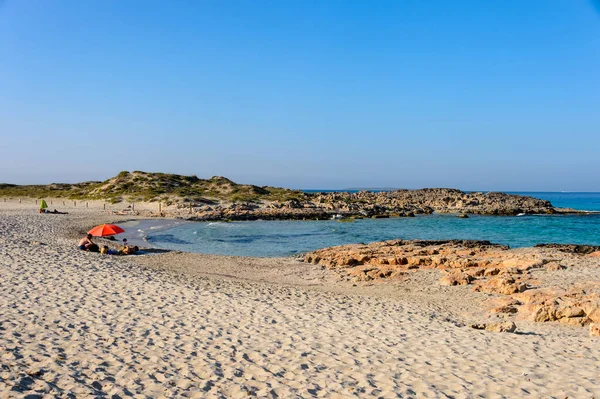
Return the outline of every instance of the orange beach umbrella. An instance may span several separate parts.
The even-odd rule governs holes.
[[[112,224],[104,224],[97,226],[92,229],[87,233],[98,237],[106,236],[110,236],[124,232],[124,230],[120,227],[116,225]]]

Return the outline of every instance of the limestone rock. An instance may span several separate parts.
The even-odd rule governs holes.
[[[587,306],[585,310],[587,316],[591,321],[596,323],[600,323],[600,304],[597,305]]]
[[[526,284],[516,280],[510,276],[498,276],[491,278],[486,281],[475,286],[473,290],[476,292],[482,292],[500,294],[508,295],[525,291],[527,288]]]
[[[486,326],[486,331],[495,332],[507,332],[511,333],[515,331],[517,327],[514,322],[502,322],[498,323],[488,323]]]
[[[572,317],[568,318],[562,318],[558,320],[559,323],[578,327],[582,327],[588,324],[589,324],[589,320],[585,317]]]
[[[569,290],[548,288],[531,290],[520,294],[513,295],[524,304],[518,308],[519,317],[531,320],[537,322],[552,322],[557,321],[564,324],[579,326],[583,326],[593,322],[600,320],[600,283],[596,282],[589,282]]]
[[[500,269],[496,267],[491,268],[485,269],[484,276],[488,277],[496,275],[500,273]]]
[[[571,244],[559,244],[552,243],[548,244],[537,244],[533,247],[542,248],[551,248],[556,249],[562,252],[583,255],[587,255],[591,254],[595,252],[600,252],[600,246],[583,245]]]
[[[513,314],[518,312],[518,311],[517,307],[508,305],[503,305],[505,306],[500,306],[492,309],[491,311],[494,313]]]
[[[515,331],[517,327],[515,323],[510,321],[505,322],[496,322],[486,323],[472,324],[471,327],[476,329],[485,330],[491,332],[507,332],[511,333]]]
[[[440,284],[443,285],[448,286],[463,285],[467,285],[475,279],[471,275],[461,272],[454,272],[445,276],[440,279]]]
[[[546,270],[550,272],[551,271],[557,271],[566,269],[566,266],[564,266],[555,261],[553,262],[549,262],[546,266]]]

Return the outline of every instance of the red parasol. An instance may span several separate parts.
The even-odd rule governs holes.
[[[117,234],[125,232],[122,228],[116,225],[112,224],[104,224],[97,226],[92,229],[87,233],[98,237],[107,236],[111,236]]]

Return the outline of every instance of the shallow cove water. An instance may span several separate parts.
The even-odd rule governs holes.
[[[467,219],[460,219],[453,215],[440,214],[422,215],[413,218],[361,219],[351,223],[332,221],[258,221],[236,222],[192,222],[148,220],[125,225],[126,236],[131,239],[145,240],[147,244],[160,248],[211,254],[272,257],[294,255],[326,247],[351,243],[363,243],[393,239],[426,239],[430,240],[457,239],[487,240],[516,247],[532,246],[538,243],[567,243],[600,245],[600,213],[585,215],[535,215],[504,217],[472,215]],[[539,198],[548,199],[556,206],[595,211],[600,210],[600,193],[528,193]]]

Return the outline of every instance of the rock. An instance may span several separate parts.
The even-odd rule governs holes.
[[[584,326],[590,323],[600,321],[600,284],[597,282],[585,282],[577,285],[569,290],[556,288],[537,289],[514,295],[513,296],[525,304],[518,308],[519,317],[531,320],[537,322],[551,322],[558,321],[559,323],[576,326]]]
[[[568,318],[582,317],[586,315],[585,314],[584,310],[578,307],[569,305],[565,305],[565,306],[558,307],[555,314],[557,319]]]
[[[561,265],[557,262],[553,261],[555,262],[549,262],[546,266],[546,270],[550,272],[551,271],[557,271],[566,269],[566,266]]]
[[[599,306],[593,306],[595,305],[589,306],[587,307],[586,312],[587,317],[593,322],[598,323],[600,323],[600,304],[597,305]]]
[[[500,275],[505,275],[522,274],[522,270],[516,267],[508,267],[510,268],[505,268],[499,271],[501,272],[497,273]]]
[[[537,306],[537,310],[533,314],[533,321],[538,322],[544,322],[553,321],[557,320],[556,313],[556,307],[552,304]]]
[[[466,269],[464,272],[475,278],[480,277],[484,276],[485,270],[484,268],[475,268],[471,269]]]
[[[461,213],[463,214],[459,214],[458,213],[457,218],[469,218],[469,216],[465,213]]]
[[[589,255],[595,252],[600,252],[600,246],[583,245],[571,244],[559,244],[552,243],[548,244],[537,244],[533,247],[542,248],[551,248],[556,249],[562,252],[577,254],[582,255]]]
[[[515,331],[517,327],[514,322],[501,322],[499,323],[489,323],[487,324],[485,329],[486,331],[495,332],[507,332],[511,333]]]
[[[517,327],[514,322],[506,321],[508,322],[498,322],[486,323],[472,324],[471,327],[476,329],[485,330],[491,332],[507,332],[511,333],[515,331]]]
[[[485,269],[484,276],[488,277],[492,276],[497,275],[500,273],[500,269],[496,267],[493,268]]]
[[[590,324],[590,330],[589,335],[592,336],[596,336],[600,337],[600,323],[594,323]]]
[[[589,320],[585,317],[574,317],[570,318],[562,318],[558,320],[559,323],[578,327],[582,327],[588,324],[589,324]]]
[[[494,313],[511,314],[517,313],[519,311],[518,310],[515,306],[505,305],[504,306],[500,306],[492,309],[491,311]]]
[[[508,295],[522,292],[527,289],[527,285],[521,282],[517,281],[512,277],[508,276],[497,276],[477,285],[473,290],[476,292],[482,292],[500,294]]]
[[[471,283],[474,279],[471,275],[461,272],[454,272],[445,276],[440,279],[440,284],[443,285],[448,286],[463,285],[467,285]]]

